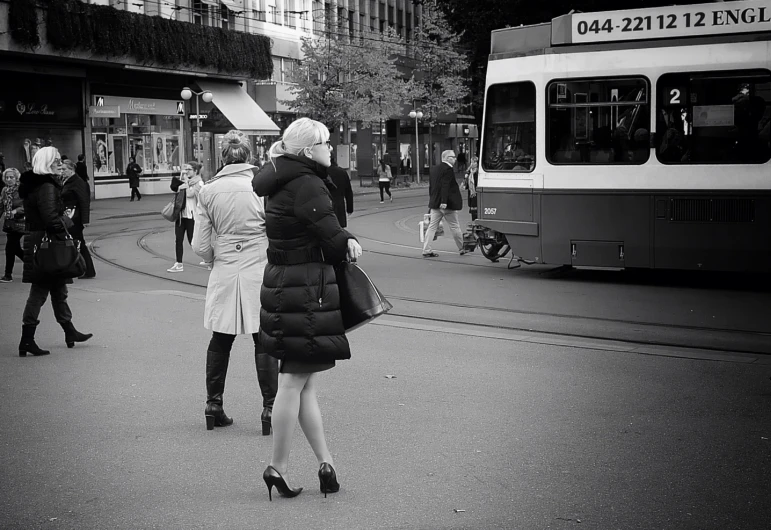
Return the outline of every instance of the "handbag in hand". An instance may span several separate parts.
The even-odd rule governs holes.
[[[65,236],[64,240],[52,239],[46,232],[39,246],[35,245],[33,249],[33,269],[35,273],[49,276],[56,279],[68,279],[82,276],[86,271],[86,263],[79,250],[79,242],[76,242],[65,228]]]
[[[179,217],[186,204],[186,192],[182,191],[183,192],[175,192],[175,197],[162,209],[161,214],[164,218],[170,222],[175,222]]]
[[[356,263],[344,262],[335,267],[336,276],[340,299],[340,304],[344,326],[347,333],[369,322],[375,318],[389,311],[393,306],[382,294],[363,270]]]

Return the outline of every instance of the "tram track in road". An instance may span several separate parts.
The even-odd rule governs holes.
[[[483,330],[541,334],[554,337],[570,337],[583,340],[614,341],[663,348],[675,348],[721,352],[729,351],[746,354],[771,354],[771,333],[748,329],[673,324],[627,319],[590,316],[580,316],[563,313],[495,307],[389,294],[384,294],[389,300],[403,302],[388,314],[417,322],[432,322],[444,325],[466,326],[471,325]],[[170,262],[173,258],[153,249],[147,239],[165,230],[157,228],[123,230],[102,234],[92,241],[91,246],[94,257],[102,262],[125,271],[188,286],[206,289],[206,283],[185,280],[180,277],[145,271],[123,265],[102,255],[99,251],[98,242],[139,232],[136,241],[137,247],[151,256]],[[407,259],[412,257],[396,254],[388,254],[396,258]],[[202,266],[185,264],[194,268],[204,270]],[[458,265],[473,265],[469,263],[449,262]]]

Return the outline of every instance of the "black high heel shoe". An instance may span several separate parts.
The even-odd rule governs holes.
[[[328,493],[334,493],[340,491],[340,485],[337,480],[336,473],[333,467],[329,463],[323,462],[320,467],[318,474],[320,482],[320,491],[325,494],[325,499]]]
[[[281,475],[273,466],[269,465],[263,473],[263,478],[269,491],[269,498],[272,502],[272,489],[274,485],[281,495],[289,498],[296,497],[304,489],[301,487],[293,489],[288,486]]]

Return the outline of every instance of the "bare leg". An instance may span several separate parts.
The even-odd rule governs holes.
[[[333,466],[334,464],[326,443],[321,413],[318,404],[315,386],[316,374],[311,374],[304,388],[300,394],[299,422],[304,434],[314,452],[319,464],[326,462]]]
[[[311,374],[278,373],[278,390],[273,407],[272,419],[273,437],[273,451],[270,465],[274,467],[286,480],[286,476],[294,428],[298,418],[301,399],[300,395]]]

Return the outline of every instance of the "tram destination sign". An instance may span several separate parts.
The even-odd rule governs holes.
[[[640,9],[591,13],[579,13],[571,15],[571,39],[573,43],[588,43],[686,37],[771,31],[771,0],[747,0],[740,1]]]

